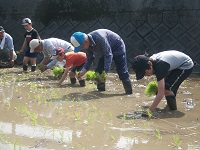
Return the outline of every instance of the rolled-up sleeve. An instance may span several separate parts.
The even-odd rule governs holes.
[[[14,50],[13,39],[11,36],[7,36],[8,43],[7,48],[8,50],[13,51]]]

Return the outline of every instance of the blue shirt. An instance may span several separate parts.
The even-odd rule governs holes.
[[[113,57],[116,57],[121,55],[125,53],[125,45],[121,37],[117,34],[107,29],[99,29],[89,33],[88,36],[90,40],[92,43],[92,45],[90,45],[88,50],[86,51],[87,57],[87,61],[84,66],[84,69],[89,70],[90,66],[91,66],[94,59],[94,58],[98,56],[99,57],[103,55],[104,55],[104,69],[107,73],[110,68],[112,61]]]
[[[3,49],[3,50],[7,50],[12,51],[14,50],[13,39],[9,34],[5,32],[4,34],[5,38],[5,43]],[[2,40],[1,38],[0,43],[1,45]]]

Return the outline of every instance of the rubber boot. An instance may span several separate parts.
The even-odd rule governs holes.
[[[177,110],[176,97],[173,95],[169,95],[171,96],[165,96],[165,97],[167,101],[168,107],[169,105],[170,110]]]
[[[125,91],[126,94],[132,94],[132,86],[131,82],[129,78],[128,78],[124,80],[122,80],[122,81]]]
[[[85,80],[80,80],[79,83],[81,87],[84,87],[85,85]]]
[[[36,66],[31,66],[31,70],[33,73],[36,69]]]
[[[23,71],[27,71],[28,67],[27,65],[23,65]]]
[[[71,84],[76,84],[76,78],[70,78]]]
[[[98,82],[97,85],[97,89],[100,91],[105,91],[105,82]]]

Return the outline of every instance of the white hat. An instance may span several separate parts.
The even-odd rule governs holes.
[[[41,42],[41,40],[37,39],[32,39],[29,44],[30,48],[30,53],[36,52],[35,51],[35,47],[36,49],[37,45],[38,47]]]
[[[22,21],[22,25],[26,25],[31,24],[31,20],[28,18],[24,18]]]

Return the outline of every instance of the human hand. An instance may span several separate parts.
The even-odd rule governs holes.
[[[152,117],[152,112],[148,109],[143,111],[142,112],[141,117],[149,119]]]
[[[84,70],[80,71],[78,74],[77,78],[79,79],[83,78],[81,77],[87,72],[84,68]]]
[[[13,66],[14,66],[14,60],[10,60],[10,65]]]
[[[23,54],[24,52],[25,51],[21,49],[20,52],[20,54]]]

